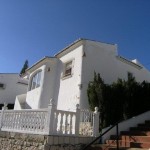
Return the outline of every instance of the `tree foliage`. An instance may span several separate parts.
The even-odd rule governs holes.
[[[150,83],[144,81],[141,83],[136,82],[135,78],[134,77],[130,77],[127,81],[120,79],[119,79],[115,82],[109,85],[105,84],[103,80],[101,79],[100,74],[98,74],[94,73],[94,77],[93,81],[90,81],[88,87],[87,91],[88,99],[91,110],[92,110],[97,106],[99,107],[100,115],[100,128],[102,128],[110,125],[116,123],[116,122],[121,120],[130,118],[137,115],[149,110],[150,106]]]
[[[89,103],[90,105],[90,109],[93,110],[94,110],[94,108],[98,106],[99,108],[100,113],[101,115],[101,119],[100,117],[101,122],[103,121],[104,111],[105,107],[104,109],[104,103],[103,105],[104,101],[103,96],[104,83],[100,76],[100,74],[97,75],[94,71],[94,80],[90,82],[89,83],[87,92],[88,96]]]
[[[28,67],[29,67],[28,64],[28,60],[26,60],[20,72],[20,75],[23,75]]]

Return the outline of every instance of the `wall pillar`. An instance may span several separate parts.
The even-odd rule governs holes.
[[[99,134],[99,116],[98,107],[95,107],[95,110],[93,116],[93,136],[97,137]]]

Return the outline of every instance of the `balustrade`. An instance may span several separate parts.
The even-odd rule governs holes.
[[[73,112],[58,110],[55,111],[55,116],[54,120],[55,124],[56,125],[54,129],[56,135],[57,134],[71,134],[69,135],[75,134],[75,124],[76,112]]]
[[[81,110],[79,109],[79,105],[76,106],[76,112],[65,111],[61,110],[57,110],[53,103],[52,99],[47,109],[43,109],[33,110],[26,109],[22,110],[7,110],[6,104],[3,109],[3,110],[0,111],[0,129],[3,131],[8,131],[26,133],[55,135],[73,135],[92,136],[96,136],[96,133],[98,133],[99,114],[97,109],[96,107],[95,112],[92,112],[88,110]]]
[[[80,118],[79,133],[80,135],[89,136],[97,136],[97,135],[99,132],[99,116],[98,109],[99,108],[95,107],[95,112],[90,111],[86,109],[81,110],[80,114]]]
[[[10,130],[11,131],[20,131],[29,132],[42,133],[46,133],[47,115],[48,111],[46,109],[40,110],[6,110],[3,112],[2,121],[2,125],[1,130],[6,131]]]

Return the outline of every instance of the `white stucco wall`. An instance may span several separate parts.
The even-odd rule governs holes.
[[[42,90],[42,88],[44,77],[44,73],[45,65],[42,66],[30,73],[29,80],[28,90],[27,92],[26,101],[25,108],[28,109],[32,109],[30,108],[34,109],[38,109],[39,108],[40,98]],[[39,71],[41,71],[41,83],[40,81],[41,86],[32,90],[30,90],[32,77],[35,75],[33,74],[37,74],[35,73]]]
[[[87,89],[89,81],[93,81],[94,74],[94,70],[96,73],[100,73],[101,76],[105,83],[109,84],[115,81],[119,78],[127,80],[128,71],[129,72],[131,72],[135,77],[136,81],[141,82],[144,80],[149,81],[150,83],[150,72],[144,68],[140,69],[139,69],[133,65],[121,61],[116,57],[118,56],[117,47],[116,45],[109,44],[97,42],[90,41],[86,41],[85,43],[84,50],[86,55],[87,56],[83,57],[82,74],[82,81],[81,98],[80,107],[83,108],[89,108],[87,94]]]
[[[116,65],[115,57],[117,54],[117,46],[115,45],[108,44],[96,42],[90,41],[85,41],[84,51],[85,53],[85,57],[83,57],[82,74],[82,81],[81,98],[80,107],[83,108],[89,108],[88,100],[87,95],[87,89],[89,81],[93,81],[94,74],[94,70],[96,73],[100,73],[101,77],[105,80],[105,83],[111,83],[111,82],[116,80],[118,75],[114,70],[117,64]]]
[[[54,99],[56,102],[54,103],[57,103],[57,99],[55,97],[56,94],[58,97],[58,89],[55,90],[56,84],[56,78],[58,78],[58,75],[56,74],[57,70],[58,59],[54,58],[51,59],[47,61],[39,67],[31,72],[30,71],[30,76],[28,90],[26,100],[25,108],[32,109],[30,108],[34,109],[43,108],[47,108],[50,101],[50,99]],[[30,87],[33,75],[40,70],[41,72],[41,78],[40,87],[30,90]],[[58,85],[58,82],[57,83]]]
[[[67,110],[74,110],[76,108],[76,104],[79,104],[80,94],[79,84],[81,83],[81,78],[82,60],[83,50],[82,52],[83,46],[79,46],[72,51],[68,53],[60,58],[61,62],[60,66],[61,72],[60,85],[58,99],[58,103],[57,107],[58,109]],[[72,72],[72,76],[70,77],[63,78],[63,71],[65,66],[63,65],[67,62],[68,62],[71,61],[73,62]]]
[[[150,82],[150,72],[145,68],[144,67],[140,68],[134,67],[134,65],[131,65],[121,61],[116,57],[116,61],[117,63],[115,71],[119,74],[117,75],[123,79],[127,80],[127,76],[128,72],[132,73],[135,78],[137,82],[142,82],[144,80]]]
[[[26,94],[20,94],[22,95],[17,95],[15,101],[14,110],[19,110],[24,109],[25,105],[26,98]]]
[[[34,89],[31,91],[27,92],[26,102],[25,103],[25,109],[38,109],[39,107],[40,98],[41,92],[41,88],[40,87],[35,89]]]
[[[42,91],[40,99],[41,99],[40,104],[39,103],[40,108],[47,108],[49,103],[50,103],[50,99],[53,99],[56,106],[57,104],[57,100],[59,89],[59,85],[60,77],[60,73],[57,74],[58,70],[58,68],[59,60],[55,58],[55,60],[53,57],[53,61],[48,62],[47,61],[44,75],[43,88],[42,86]],[[46,71],[48,70],[49,67],[50,69],[50,71]]]
[[[5,73],[1,73],[0,76],[0,83],[2,83],[6,86],[5,87],[4,89],[0,88],[0,102],[2,105],[5,101],[5,103],[9,103],[14,104],[15,102],[16,95],[18,95],[26,93],[27,89],[27,85],[18,83],[19,79],[19,74],[15,74],[9,73],[11,74],[6,73],[5,75]]]
[[[71,59],[74,60],[73,73],[72,77],[64,79],[60,77],[60,85],[58,99],[58,109],[65,109],[67,110],[74,109],[76,104],[78,103],[80,104],[80,108],[89,108],[87,93],[87,89],[89,81],[92,81],[94,76],[94,71],[100,74],[105,83],[110,84],[115,81],[119,78],[127,80],[128,76],[128,72],[132,73],[135,77],[136,81],[141,82],[145,80],[150,82],[150,72],[145,68],[140,65],[142,67],[139,67],[127,60],[126,61],[121,61],[118,57],[117,45],[115,44],[110,44],[99,42],[87,40],[83,40],[77,43],[73,44],[69,47],[63,51],[59,53],[59,59],[60,59],[62,63],[59,67],[61,71],[61,75],[62,77],[63,68],[64,68],[63,64],[71,60]],[[79,89],[79,84],[81,85],[81,89]]]

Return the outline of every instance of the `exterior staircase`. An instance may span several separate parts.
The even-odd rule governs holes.
[[[119,150],[150,150],[150,120],[146,120],[145,123],[141,124],[138,124],[137,127],[131,127],[129,131],[121,131],[119,137],[118,146],[119,144]],[[116,139],[117,139],[116,135],[111,135],[109,140],[106,141],[106,144],[96,144],[91,146],[88,150],[117,150],[117,143]]]

